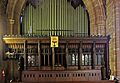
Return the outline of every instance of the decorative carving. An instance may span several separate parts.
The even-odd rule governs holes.
[[[9,19],[10,24],[13,25],[15,20],[11,19]]]

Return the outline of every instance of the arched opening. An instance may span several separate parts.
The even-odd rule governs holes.
[[[21,28],[20,32],[22,35],[33,34],[41,36],[49,36],[53,35],[62,36],[86,36],[90,35],[90,28],[89,15],[84,4],[82,0],[78,0],[80,1],[78,2],[71,0],[60,0],[54,1],[56,0],[52,0],[46,1],[48,0],[43,0],[39,1],[39,0],[34,1],[30,0],[30,1],[28,0],[26,4],[26,6],[22,12],[20,19],[21,19],[20,24],[21,22]]]

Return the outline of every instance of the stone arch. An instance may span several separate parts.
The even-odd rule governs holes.
[[[98,35],[99,34],[106,35],[105,22],[106,24],[105,20],[106,22],[105,18],[106,20],[105,9],[103,4],[103,0],[91,0],[91,2],[87,0],[84,0],[84,2],[86,6],[89,13],[90,19],[90,29],[91,35]]]
[[[14,32],[13,30],[14,34],[20,34],[20,18],[21,12],[22,12],[24,7],[27,0],[18,0],[16,4],[15,10],[14,13],[14,18],[15,22],[13,27],[14,29],[13,28]],[[18,6],[18,7],[17,8],[17,6]]]
[[[13,1],[15,0],[8,0],[7,9],[6,11],[7,15],[7,33],[9,33],[10,35],[11,29],[10,31],[11,27],[10,24],[10,20],[13,20],[14,18],[13,19],[14,15],[14,11],[15,5],[17,1],[18,0]]]
[[[23,8],[25,3],[26,3],[27,0],[14,0],[16,1],[12,0],[8,0],[7,11],[7,15],[8,19],[6,20],[8,20],[7,25],[7,30],[9,35],[11,33],[10,28],[11,27],[12,27],[13,33],[14,34],[19,34],[20,25],[19,20],[20,14]],[[11,26],[10,21],[10,20],[14,20],[14,24],[13,25],[15,26]]]

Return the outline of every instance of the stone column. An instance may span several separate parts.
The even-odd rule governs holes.
[[[115,51],[116,55],[115,59],[116,57],[116,62],[115,60],[116,64],[116,75],[119,80],[120,78],[120,4],[119,0],[116,0],[116,4],[114,5],[116,5],[115,10],[115,22],[116,22],[115,26],[116,24],[115,28],[116,26],[115,30],[115,34],[116,38],[115,36],[116,40],[115,42],[116,46]]]
[[[116,43],[116,39],[117,40],[119,40],[119,38],[118,36],[118,39],[117,39],[116,38],[117,34],[119,34],[119,26],[120,25],[119,22],[120,24],[119,15],[118,13],[119,11],[120,8],[115,6],[115,4],[113,0],[109,0],[108,2],[107,0],[107,6],[106,4],[107,9],[107,13],[106,26],[106,31],[107,35],[111,35],[109,36],[111,37],[109,47],[110,45],[109,52],[109,58],[110,62],[108,63],[110,63],[111,75],[116,76],[117,76],[117,71],[116,73],[117,69],[116,71],[117,68],[116,59],[120,60],[120,58],[116,57],[119,56],[116,52],[118,50],[115,48],[118,46],[119,47],[120,47],[119,43],[120,45],[120,42],[118,41],[118,45],[116,47]],[[116,13],[118,14],[118,17],[116,20]],[[115,0],[118,1],[117,3],[119,7],[119,0]],[[116,26],[117,26],[118,26],[118,27],[116,31]],[[117,11],[116,11],[116,7],[118,10],[118,11]],[[118,51],[119,52],[120,52],[119,48]],[[118,24],[116,25],[116,22]],[[116,33],[117,30],[118,32]]]
[[[4,63],[3,62],[3,52],[4,48],[2,47],[4,47],[3,38],[2,40],[4,33],[5,35],[6,27],[6,15],[2,6],[2,4],[0,4],[0,73],[2,68],[3,70],[3,65],[5,67]],[[1,74],[0,76],[0,82],[3,83],[3,80],[1,80]]]
[[[13,33],[14,29],[13,31],[14,20],[13,19],[9,19],[10,27],[10,34],[11,36],[14,32]]]

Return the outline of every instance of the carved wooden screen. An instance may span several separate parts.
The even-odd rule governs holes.
[[[27,57],[27,66],[30,67],[34,67],[38,66],[38,50],[37,46],[38,48],[37,44],[28,44],[27,47],[26,51],[27,49],[27,55],[26,53]]]
[[[57,48],[55,48],[55,66],[65,66],[66,64],[65,59],[66,61],[65,54],[65,45],[59,44],[61,45]]]
[[[52,54],[51,49],[49,44],[41,44],[41,66],[51,66],[52,64]]]
[[[96,47],[96,65],[100,66],[100,65],[104,64],[103,60],[104,62],[104,56],[105,52],[104,54],[105,46],[104,44],[97,44]]]
[[[85,66],[91,66],[92,60],[92,48],[91,44],[85,44],[83,45],[82,54],[82,65]]]
[[[78,64],[78,45],[76,44],[69,44],[68,47],[68,65],[71,66],[77,66]]]

